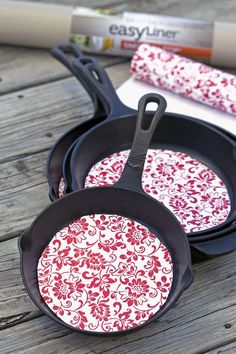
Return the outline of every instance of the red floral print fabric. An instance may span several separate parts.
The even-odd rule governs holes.
[[[218,225],[225,221],[229,214],[231,206],[229,195],[226,187],[223,181],[218,177],[216,173],[200,162],[185,153],[168,150],[156,149],[149,149],[146,159],[142,179],[142,184],[146,193],[163,203],[177,218],[187,233],[205,230]],[[111,155],[96,163],[89,172],[85,183],[85,187],[104,186],[111,185],[118,181],[121,175],[129,154],[129,150],[125,150]],[[134,245],[136,241],[132,239]]]
[[[215,108],[236,116],[236,76],[222,71],[206,65],[161,49],[147,44],[141,44],[132,59],[130,69],[135,78],[146,82],[152,85],[167,89],[183,96],[208,105]]]
[[[170,253],[157,237],[144,226],[135,221],[116,215],[98,215],[84,216],[61,230],[54,236],[40,257],[37,269],[39,290],[45,302],[54,313],[67,324],[80,329],[95,332],[113,332],[130,329],[142,324],[154,315],[167,300],[173,280],[173,267]]]

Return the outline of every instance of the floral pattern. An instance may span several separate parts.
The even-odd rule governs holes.
[[[177,55],[172,52],[168,52],[160,48],[145,44],[141,44],[134,55],[131,64],[131,71],[134,75],[134,77],[155,86],[162,87],[181,95],[205,104],[233,115],[236,115],[236,79],[234,75],[222,71],[184,57]]]
[[[63,177],[61,177],[58,188],[58,197],[60,198],[64,196],[65,181]]]
[[[39,260],[37,269],[39,290],[45,302],[58,317],[66,323],[76,328],[94,332],[115,332],[130,329],[144,323],[150,318],[163,306],[167,299],[172,285],[173,277],[173,268],[171,256],[167,248],[162,244],[158,238],[143,225],[135,221],[116,215],[107,215],[97,214],[82,217],[57,232],[43,252]]]
[[[216,173],[208,168],[202,163],[185,153],[161,149],[149,149],[146,159],[142,180],[143,187],[146,193],[163,203],[177,218],[187,233],[205,230],[211,227],[217,226],[226,220],[229,214],[231,206],[230,199],[224,182],[218,177]],[[118,181],[121,175],[129,154],[129,150],[125,150],[111,155],[96,163],[89,172],[85,182],[85,187],[104,186],[111,185]],[[127,231],[127,238],[132,245],[137,245],[146,239],[144,234],[134,230],[130,227]],[[122,217],[119,221],[122,230]]]

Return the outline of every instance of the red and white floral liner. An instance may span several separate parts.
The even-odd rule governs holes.
[[[145,164],[142,180],[143,187],[146,193],[163,203],[177,218],[187,233],[205,230],[212,227],[217,226],[226,221],[230,212],[231,204],[230,198],[226,187],[224,183],[217,175],[214,171],[210,169],[202,163],[185,153],[162,149],[157,150],[149,149]],[[89,172],[85,182],[85,187],[104,186],[111,185],[118,181],[121,175],[129,154],[129,150],[125,150],[111,155],[96,163]],[[62,177],[59,188],[59,197],[64,196],[64,180]]]
[[[84,216],[56,233],[40,257],[37,268],[39,289],[44,300],[50,309],[64,322],[76,328],[94,332],[116,332],[130,329],[143,324],[154,315],[167,300],[173,280],[173,268],[170,253],[157,237],[144,226],[135,221],[116,215],[97,215]]]
[[[229,214],[231,206],[230,198],[224,183],[217,175],[217,174],[202,163],[189,155],[185,153],[163,149],[149,149],[146,159],[142,179],[142,184],[146,193],[163,203],[177,218],[187,233],[205,230],[218,225],[225,221]],[[111,155],[96,163],[89,172],[85,182],[85,187],[104,186],[111,185],[118,181],[121,175],[129,154],[129,150],[125,150]]]
[[[65,195],[65,190],[64,192],[65,185],[65,181],[63,177],[61,177],[58,188],[58,197],[61,198]]]
[[[135,78],[146,82],[152,85],[167,89],[183,96],[208,105],[215,108],[236,116],[236,76],[222,71],[206,65],[164,50],[160,48],[146,44],[141,44],[132,59],[130,68]]]

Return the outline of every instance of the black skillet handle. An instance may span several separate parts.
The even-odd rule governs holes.
[[[109,120],[112,120],[114,118],[125,116],[136,113],[136,111],[124,105],[120,100],[110,79],[104,68],[100,66],[97,62],[89,63],[84,63],[83,62],[81,66],[81,60],[76,59],[73,64],[76,69],[83,70],[85,77],[89,80],[91,85],[103,104],[103,106],[107,108],[106,111]]]
[[[90,83],[85,75],[81,75],[81,71],[77,70],[74,66],[73,63],[75,59],[85,64],[92,63],[96,63],[95,59],[84,55],[82,51],[79,48],[79,47],[73,44],[63,44],[53,47],[51,51],[52,56],[62,63],[78,80],[82,85],[89,95],[93,103],[95,112],[101,113],[105,112],[104,107],[97,94],[93,90],[90,85]]]
[[[145,193],[142,188],[142,174],[146,156],[148,148],[155,130],[159,122],[167,107],[167,103],[164,97],[158,94],[151,93],[145,95],[140,98],[138,105],[138,110],[136,126],[135,134],[131,150],[127,161],[122,174],[119,180],[114,186],[117,187],[127,188],[141,192]],[[146,110],[148,103],[157,103],[158,107],[152,117],[148,127],[147,126],[146,113],[148,112]]]
[[[83,53],[76,45],[72,44],[61,44],[52,48],[51,51],[52,56],[58,60],[65,66],[66,66],[68,70],[72,72],[74,75],[74,68],[72,64],[74,59],[79,58],[84,58],[85,56]]]

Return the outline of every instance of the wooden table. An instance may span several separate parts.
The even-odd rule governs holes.
[[[100,353],[140,353],[144,354],[151,353],[197,354],[204,353],[236,353],[236,252],[194,265],[195,280],[193,284],[183,295],[174,307],[160,320],[137,332],[123,337],[108,338],[94,337],[75,333],[57,324],[40,312],[30,299],[21,280],[17,242],[18,237],[40,211],[49,204],[47,182],[45,174],[45,164],[49,149],[60,135],[77,123],[79,119],[88,119],[92,113],[92,106],[88,97],[76,80],[58,63],[50,57],[49,51],[4,46],[0,48],[0,139],[1,149],[0,234],[0,353],[77,353],[81,354]],[[133,1],[114,0],[86,1],[72,0],[69,4],[112,7],[119,11],[126,9],[213,20],[218,19],[235,20],[236,4],[235,0],[217,0],[209,2],[203,0]],[[127,60],[123,58],[100,57],[99,60],[106,68],[116,88],[129,77]]]

